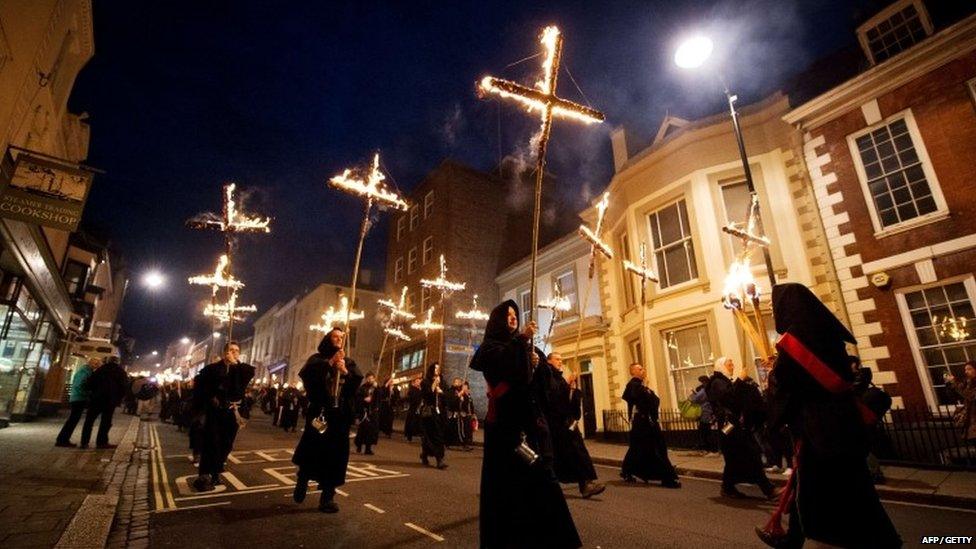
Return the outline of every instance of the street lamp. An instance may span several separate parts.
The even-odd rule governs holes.
[[[158,289],[165,284],[165,278],[163,274],[158,271],[154,270],[146,273],[143,277],[142,282],[148,288],[152,290]]]
[[[158,351],[154,350],[151,352],[152,356],[158,356]]]
[[[184,345],[188,345],[190,343],[190,339],[187,337],[183,337],[182,339],[181,337],[180,343]]]
[[[674,61],[677,66],[684,69],[693,69],[701,67],[710,56],[713,50],[713,43],[708,37],[697,35],[684,40],[675,51]],[[748,190],[754,199],[757,195],[743,140],[738,112],[735,106],[738,97],[731,93],[727,81],[718,73],[728,104],[739,154]],[[762,248],[767,273],[771,289],[776,284],[776,280],[768,247],[764,246]],[[761,217],[757,207],[756,216],[756,227],[761,234],[765,234]]]

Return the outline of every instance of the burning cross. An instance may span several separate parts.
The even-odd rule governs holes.
[[[568,296],[563,295],[558,282],[554,283],[553,294],[549,302],[537,306],[541,309],[546,309],[551,311],[552,315],[545,339],[545,346],[548,346],[555,323],[561,318],[562,313],[571,310],[572,306]]]
[[[609,259],[613,259],[613,251],[610,246],[601,239],[600,235],[606,211],[609,205],[609,193],[604,193],[603,199],[597,204],[598,214],[595,230],[591,230],[587,225],[581,224],[579,228],[579,234],[586,240],[591,243],[590,259],[588,273],[588,278],[593,279],[597,252],[601,253]]]
[[[472,301],[472,308],[466,311],[458,311],[454,314],[457,319],[470,320],[473,324],[477,321],[484,321],[489,319],[489,314],[478,308],[478,295],[474,294]]]
[[[432,322],[434,308],[430,307],[427,312],[426,319],[422,322],[410,324],[411,329],[424,332],[426,338],[428,337],[430,331],[439,331],[445,328],[443,324]]]
[[[399,319],[410,320],[416,317],[406,309],[406,296],[408,288],[405,285],[402,289],[400,298],[398,304],[388,299],[381,299],[377,301],[378,305],[388,310],[392,321]]]
[[[742,249],[737,258],[739,262],[746,262],[753,252],[756,246],[765,248],[770,245],[770,240],[764,235],[757,231],[759,216],[759,202],[757,194],[753,194],[749,208],[746,223],[741,223],[729,222],[726,226],[722,227],[722,231],[742,241]]]
[[[631,273],[639,278],[641,282],[641,293],[642,307],[646,300],[646,286],[648,281],[659,282],[656,274],[647,266],[646,247],[645,243],[641,242],[639,249],[640,264],[637,265],[628,260],[624,260],[624,266],[625,270]]]
[[[557,27],[549,26],[544,29],[541,39],[545,55],[543,63],[543,79],[533,88],[523,86],[514,82],[485,75],[479,83],[478,90],[480,96],[494,94],[506,99],[511,99],[527,107],[529,112],[539,112],[541,120],[540,132],[531,140],[536,149],[536,174],[531,263],[530,306],[530,321],[533,317],[536,304],[536,282],[538,247],[541,207],[541,194],[546,152],[550,136],[553,116],[569,118],[589,124],[605,121],[605,115],[597,110],[557,97],[556,91],[562,52],[563,39]]]
[[[366,315],[360,311],[352,311],[349,305],[349,299],[345,296],[341,296],[338,311],[334,306],[330,306],[321,317],[323,321],[322,324],[310,325],[309,329],[326,333],[330,332],[338,323],[347,326],[352,322],[363,319]]]
[[[204,316],[213,317],[220,322],[243,321],[246,315],[243,313],[252,313],[257,311],[256,305],[237,305],[237,292],[233,289],[227,302],[220,304],[212,303],[207,306],[204,311]]]
[[[235,292],[244,287],[244,283],[233,277],[229,270],[229,259],[228,255],[222,254],[219,259],[213,274],[201,275],[188,278],[189,284],[196,285],[211,286],[214,298],[220,288],[228,288]]]
[[[450,281],[446,278],[447,270],[443,253],[440,257],[440,273],[437,279],[422,279],[420,284],[424,287],[439,290],[444,295],[449,295],[454,292],[464,290],[467,285],[463,282],[454,282]]]
[[[256,233],[261,232],[266,233],[270,232],[270,218],[253,217],[238,211],[234,195],[236,188],[236,183],[224,184],[223,191],[224,197],[222,215],[218,218],[212,214],[207,215],[205,219],[188,221],[187,226],[192,229],[211,230],[226,233]]]

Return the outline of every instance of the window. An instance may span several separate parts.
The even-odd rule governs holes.
[[[644,365],[644,360],[643,356],[642,343],[640,337],[636,337],[628,342],[628,346],[630,353],[630,358],[631,364],[636,363]]]
[[[903,319],[913,347],[917,349],[916,360],[920,360],[920,370],[923,386],[935,405],[956,404],[957,395],[945,385],[943,375],[951,371],[958,379],[962,379],[964,363],[968,360],[976,359],[976,330],[964,328],[963,319],[971,323],[974,317],[973,280],[969,279],[898,294]]]
[[[430,261],[432,260],[433,252],[433,247],[432,236],[426,238],[423,242],[422,261],[422,265],[426,265]]]
[[[875,64],[880,63],[908,49],[926,38],[932,31],[931,24],[919,0],[914,0],[894,5],[880,13],[859,28],[859,39],[869,58]]]
[[[632,274],[623,269],[624,285],[624,309],[629,308],[637,303],[636,285]],[[624,260],[633,261],[629,244],[629,237],[627,233],[623,233],[619,239],[619,248]]]
[[[433,191],[429,191],[425,196],[424,201],[424,219],[426,219],[430,216],[432,212],[433,200]]]
[[[752,196],[745,181],[736,181],[719,185],[725,210],[725,223],[745,223],[751,210]],[[729,241],[734,256],[738,257],[744,245],[742,239],[723,233]],[[762,251],[757,249],[750,257],[751,264],[756,265],[764,263]]]
[[[407,270],[407,274],[411,274],[416,270],[417,264],[417,248],[415,247],[410,249],[408,253]]]
[[[69,260],[66,264],[65,269],[64,278],[69,295],[79,299],[83,298],[86,290],[89,266],[73,260]]]
[[[666,331],[662,334],[664,339],[665,351],[674,388],[674,395],[678,401],[686,399],[698,384],[698,376],[709,375],[714,367],[714,361],[707,323],[703,322],[690,326]]]
[[[652,235],[654,258],[662,289],[695,279],[698,277],[690,226],[687,211],[686,202],[682,199],[649,215],[650,230]]]
[[[416,292],[410,292],[407,296],[407,308],[409,312],[416,315],[417,313],[416,308],[417,304],[416,297]]]
[[[398,282],[402,279],[403,275],[403,257],[398,257],[395,262],[395,266],[394,281]]]
[[[415,229],[418,224],[419,218],[419,210],[417,205],[410,207],[410,230]]]
[[[402,238],[405,231],[406,225],[407,220],[405,215],[399,215],[397,221],[396,240],[399,242]]]
[[[427,287],[421,287],[421,306],[420,310],[423,312],[427,311],[431,304],[431,289]]]
[[[560,313],[563,318],[570,316],[576,316],[579,312],[579,300],[575,272],[572,268],[554,277],[553,284],[558,286],[561,293],[568,301],[570,305],[570,310]]]
[[[520,318],[520,328],[524,328],[527,324],[529,320],[529,314],[531,307],[530,290],[526,289],[521,291],[520,290],[518,302],[520,310],[519,312]]]
[[[906,112],[850,137],[849,141],[856,159],[857,168],[867,195],[873,219],[879,232],[944,209],[942,199],[934,180],[934,175],[926,165],[924,148],[910,112]]]

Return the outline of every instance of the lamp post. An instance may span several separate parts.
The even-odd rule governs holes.
[[[684,69],[695,69],[701,67],[710,56],[713,50],[713,42],[705,36],[698,35],[687,39],[681,43],[675,53],[674,61],[677,66]],[[719,78],[726,96],[743,171],[749,193],[755,201],[757,195],[743,140],[739,116],[736,106],[737,96],[732,93],[725,78],[719,74]],[[763,255],[771,290],[776,283],[776,279],[768,247],[762,247]],[[764,235],[763,223],[757,207],[755,214],[756,227],[760,235]]]

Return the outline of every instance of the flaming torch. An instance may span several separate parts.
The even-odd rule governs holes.
[[[398,325],[400,320],[411,320],[415,318],[415,315],[406,309],[406,298],[408,287],[404,285],[398,302],[388,299],[381,299],[377,301],[378,305],[389,313],[389,318],[384,329],[384,335],[379,356],[381,361],[385,350],[389,337],[393,337],[401,341],[409,342],[411,338],[399,329]],[[395,357],[396,349],[395,345],[391,354],[391,377],[395,370]]]
[[[557,281],[554,285],[553,291],[550,301],[539,304],[539,308],[551,311],[550,322],[544,342],[544,347],[549,347],[551,336],[555,323],[561,318],[562,314],[571,310],[572,305],[568,297],[563,294]]]
[[[445,300],[451,296],[454,292],[464,290],[467,285],[463,282],[457,282],[451,281],[446,278],[447,271],[445,259],[443,253],[440,256],[440,271],[439,276],[435,279],[420,279],[421,286],[433,290],[439,290],[439,297],[441,313],[440,320],[443,326],[445,311]],[[442,331],[442,341],[438,348],[438,362],[442,363],[444,344],[445,342]]]
[[[609,193],[605,192],[600,201],[596,204],[597,212],[597,219],[594,231],[583,223],[579,229],[579,235],[591,245],[587,280],[582,307],[579,314],[574,362],[577,375],[579,374],[581,361],[580,348],[583,324],[590,296],[592,283],[595,273],[596,259],[600,253],[608,259],[613,259],[613,251],[609,244],[603,241],[600,236],[606,212],[609,206]]]
[[[504,99],[511,100],[527,108],[530,113],[538,113],[541,119],[540,131],[532,138],[531,143],[536,148],[536,174],[531,263],[530,304],[529,314],[532,321],[535,312],[536,304],[536,284],[538,245],[540,222],[542,185],[545,168],[545,159],[554,115],[590,124],[603,122],[605,118],[604,114],[591,108],[558,97],[556,91],[562,53],[563,39],[558,28],[554,26],[544,28],[540,41],[543,47],[543,76],[533,89],[513,82],[489,76],[483,77],[478,85],[479,96],[496,95]]]
[[[360,265],[364,241],[370,225],[369,219],[373,205],[405,211],[409,210],[409,205],[395,193],[383,187],[382,183],[386,177],[379,169],[380,156],[376,152],[371,166],[364,179],[354,177],[350,169],[344,170],[342,174],[332,177],[329,181],[329,185],[346,192],[365,199],[364,215],[361,225],[360,232],[354,264],[351,288],[351,301],[355,303]]]
[[[473,342],[474,334],[477,328],[477,323],[487,321],[491,315],[478,307],[478,294],[473,294],[471,309],[459,311],[455,312],[455,318],[461,320],[468,320],[470,323],[468,334],[468,349],[472,350],[469,354],[467,362],[469,361],[473,352]],[[470,368],[464,368],[464,381],[466,381]]]
[[[351,322],[357,321],[363,319],[366,315],[361,311],[354,311],[349,308],[349,298],[343,295],[339,298],[340,304],[338,310],[333,306],[329,306],[327,310],[321,315],[322,323],[308,326],[310,330],[326,333],[330,331],[337,325],[342,325],[348,327]]]
[[[433,322],[433,314],[434,308],[430,307],[427,312],[426,318],[420,322],[411,323],[411,329],[424,332],[425,337],[429,336],[429,332],[434,331],[439,331],[444,329],[444,324]]]

